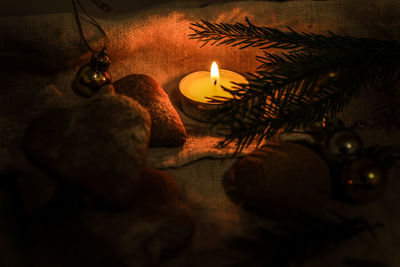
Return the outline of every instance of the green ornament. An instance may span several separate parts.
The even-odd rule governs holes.
[[[340,184],[343,194],[349,199],[355,202],[362,203],[368,202],[376,199],[384,193],[387,183],[387,172],[379,165],[377,161],[366,157],[362,157],[344,164],[340,176]]]

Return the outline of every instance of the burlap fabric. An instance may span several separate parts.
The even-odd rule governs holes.
[[[254,56],[262,54],[258,49],[240,50],[224,46],[200,48],[200,44],[188,38],[190,23],[202,19],[218,22],[243,22],[246,15],[253,23],[280,28],[287,26],[299,31],[323,33],[329,30],[341,34],[349,34],[353,36],[400,40],[399,23],[400,1],[378,0],[373,1],[357,0],[337,0],[333,1],[290,1],[281,3],[252,1],[227,3],[201,8],[175,9],[155,9],[98,21],[105,29],[110,39],[109,54],[113,61],[111,71],[114,81],[132,73],[148,74],[155,78],[170,96],[184,75],[199,70],[208,70],[213,59],[217,61],[220,67],[243,73],[254,71],[257,64]],[[69,105],[82,101],[71,91],[71,82],[78,66],[87,60],[89,55],[80,41],[72,14],[51,14],[40,16],[0,18],[0,57],[2,61],[0,106],[1,164],[5,166],[13,160],[8,146],[17,147],[27,123],[38,113],[53,106]],[[247,234],[250,230],[267,221],[243,211],[228,201],[221,184],[222,175],[236,159],[207,159],[191,162],[204,157],[224,157],[233,147],[222,151],[213,148],[218,139],[198,130],[200,125],[178,111],[187,129],[189,137],[184,148],[154,149],[149,152],[148,165],[165,168],[175,177],[182,189],[185,200],[193,209],[196,219],[196,234],[193,247],[170,264],[186,266],[220,266],[229,262],[231,253],[224,243],[224,239],[235,234]],[[358,239],[351,240],[325,257],[311,262],[306,266],[341,266],[343,258],[354,257],[385,261],[391,266],[400,266],[400,258],[396,253],[400,248],[399,214],[400,204],[400,183],[394,170],[391,174],[390,186],[382,199],[367,205],[355,206],[334,202],[331,207],[349,215],[362,215],[374,221],[382,221],[386,228],[379,230],[377,240],[372,241],[371,236],[366,236],[367,241]],[[346,124],[361,119],[368,119],[372,117],[370,106],[374,100],[373,95],[363,94],[360,99],[353,101],[351,107],[343,114]],[[379,129],[369,129],[359,132],[365,143],[394,144],[399,135],[395,132],[388,134]],[[90,28],[86,31],[93,44],[101,46],[100,37]]]

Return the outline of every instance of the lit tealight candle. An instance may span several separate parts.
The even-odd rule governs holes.
[[[223,87],[231,90],[235,90],[236,85],[231,82],[242,84],[245,84],[249,82],[241,75],[235,72],[223,69],[219,70],[216,62],[213,62],[211,68],[211,72],[205,71],[200,71],[192,73],[182,79],[179,85],[179,91],[181,95],[182,108],[185,114],[195,119],[204,121],[204,110],[215,108],[218,104],[210,102],[209,98],[216,97],[232,98],[231,94],[223,89]]]

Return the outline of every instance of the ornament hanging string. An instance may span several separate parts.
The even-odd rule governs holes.
[[[95,54],[105,53],[106,52],[109,41],[109,40],[107,35],[103,29],[92,16],[90,16],[82,4],[80,0],[72,0],[75,18],[78,28],[80,36],[87,48]],[[103,47],[101,51],[97,51],[91,47],[84,35],[83,28],[81,20],[83,20],[95,26],[101,33],[104,37],[104,42]],[[91,0],[95,5],[103,11],[105,12],[109,12],[111,10],[111,6],[99,0]],[[82,17],[78,14],[80,10],[87,18]],[[77,10],[80,9],[79,11]]]
[[[82,4],[81,0],[72,0],[74,13],[80,36],[83,42],[92,53],[92,56],[90,62],[80,67],[72,84],[72,89],[79,95],[86,97],[90,97],[97,93],[104,85],[111,83],[111,75],[108,70],[111,62],[110,58],[106,54],[106,52],[109,40],[106,33],[93,17],[89,15],[87,11]],[[82,22],[82,20],[94,26],[104,37],[104,42],[101,50],[97,50],[90,45],[89,41],[85,37]],[[96,6],[105,12],[111,11],[111,7],[100,0],[91,0]]]

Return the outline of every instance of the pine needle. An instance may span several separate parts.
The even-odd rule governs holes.
[[[289,28],[285,31],[272,28],[255,26],[246,17],[246,24],[211,23],[204,20],[191,24],[192,33],[190,37],[206,44],[219,45],[229,45],[243,49],[249,47],[256,47],[263,51],[264,55],[257,58],[259,65],[254,73],[249,73],[249,84],[238,84],[239,91],[231,91],[234,98],[230,100],[224,99],[211,99],[215,103],[221,104],[219,108],[209,112],[208,117],[211,124],[228,130],[225,136],[225,140],[220,143],[221,148],[235,141],[238,152],[248,146],[252,142],[270,138],[279,132],[289,132],[296,128],[309,126],[321,121],[326,117],[332,117],[343,111],[353,98],[358,96],[361,90],[383,82],[397,80],[400,69],[400,44],[394,41],[386,41],[337,35],[328,31],[327,35],[299,32]],[[272,54],[269,49],[279,49],[280,53]]]

